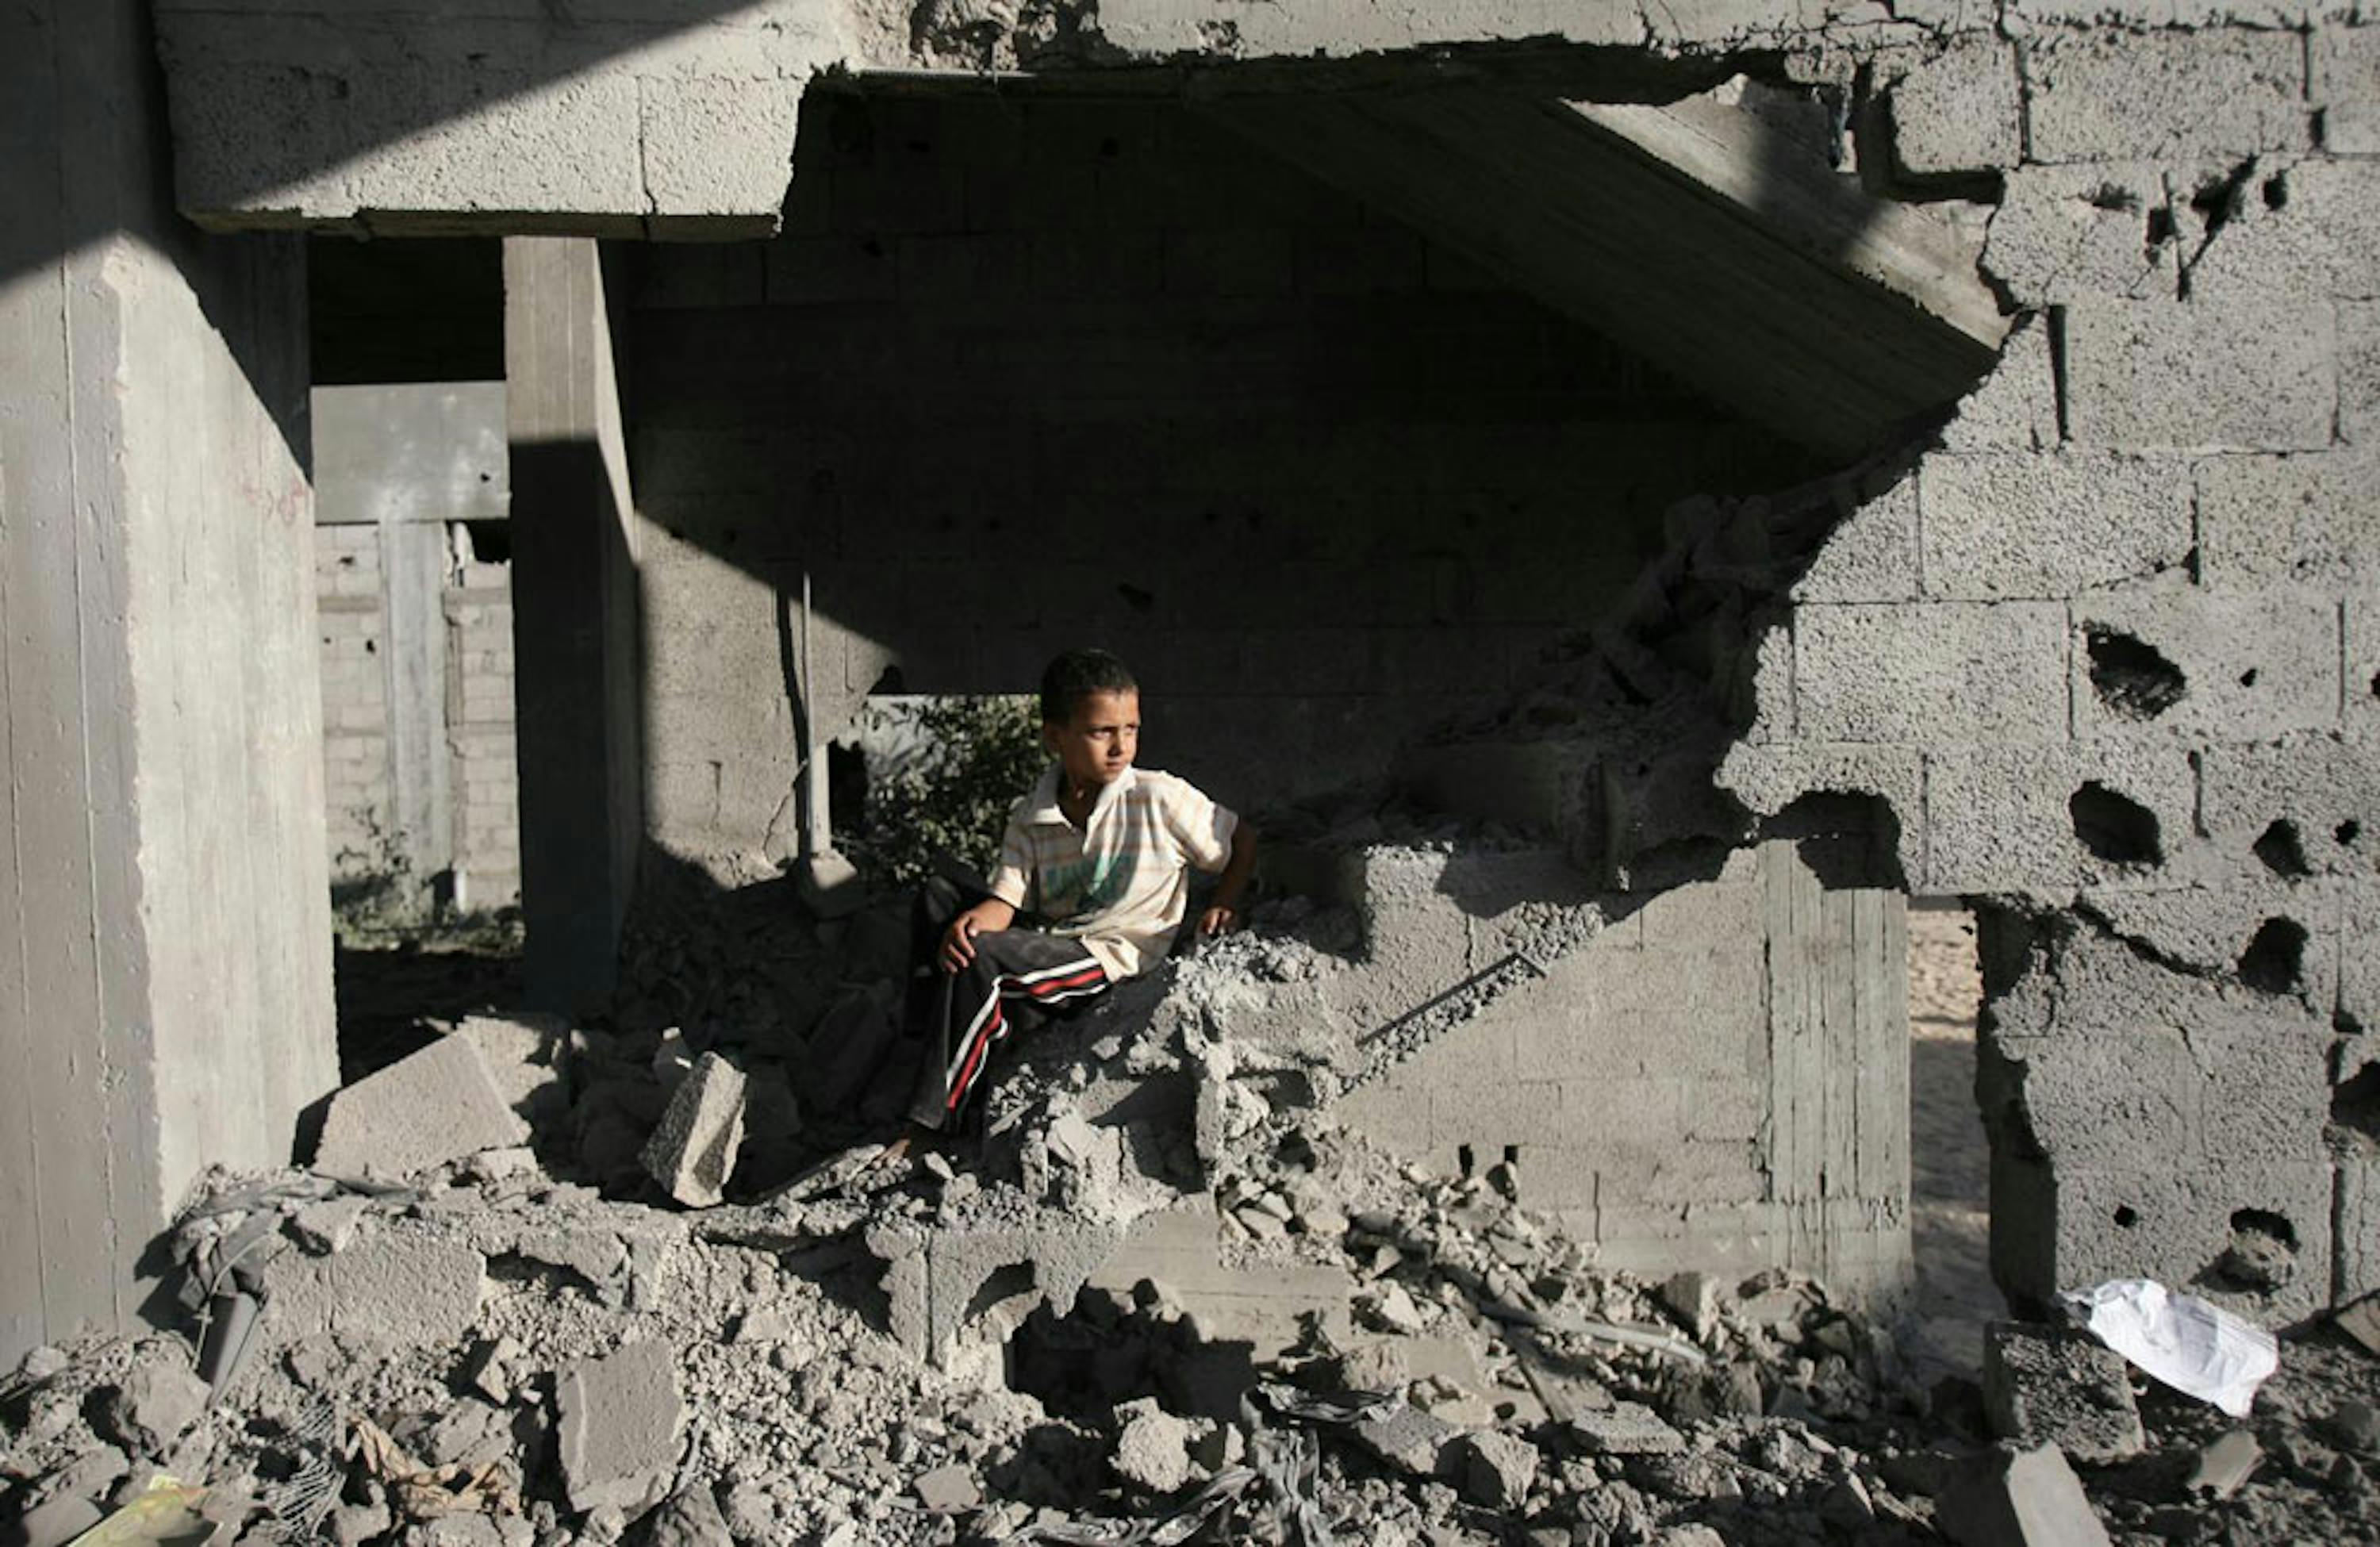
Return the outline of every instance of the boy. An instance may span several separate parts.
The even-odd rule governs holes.
[[[953,1127],[981,1081],[990,1048],[1007,1037],[1020,1016],[1089,998],[1163,960],[1186,911],[1189,867],[1221,873],[1213,902],[1196,921],[1201,936],[1232,929],[1255,860],[1256,834],[1248,825],[1179,777],[1134,768],[1140,722],[1137,684],[1121,660],[1102,650],[1076,650],[1052,660],[1039,685],[1043,742],[1056,760],[1011,813],[988,895],[965,895],[947,879],[930,879],[918,895],[918,945],[935,952],[940,983],[913,996],[913,1009],[923,1011],[926,1049],[908,1115],[918,1127],[938,1132]],[[1015,927],[1021,912],[1041,920],[1041,928]]]

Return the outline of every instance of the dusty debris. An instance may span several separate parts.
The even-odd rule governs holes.
[[[2094,1513],[2076,1475],[2054,1445],[2024,1450],[2004,1445],[1973,1457],[1937,1494],[1937,1518],[1949,1538],[1969,1547],[2108,1547],[2107,1529]]]
[[[1985,1407],[1994,1433],[2026,1449],[2051,1443],[2078,1463],[2110,1463],[2138,1455],[2147,1444],[2123,1358],[2078,1330],[2000,1322],[1987,1329],[1984,1377]]]
[[[2380,1294],[2369,1295],[2337,1311],[2333,1319],[2336,1325],[2366,1350],[2380,1356]]]
[[[2244,1429],[2230,1431],[2200,1449],[2184,1486],[2194,1496],[2216,1499],[2230,1498],[2264,1460],[2264,1453],[2253,1433]]]
[[[1118,1427],[1110,1461],[1119,1477],[1155,1494],[1170,1493],[1188,1482],[1197,1470],[1190,1452],[1197,1431],[1189,1422],[1164,1411],[1153,1396],[1119,1406],[1113,1413]]]
[[[1465,1433],[1455,1444],[1451,1459],[1465,1495],[1483,1506],[1505,1512],[1518,1511],[1524,1502],[1539,1470],[1540,1459],[1537,1450],[1520,1437],[1491,1431]]]
[[[107,1415],[112,1432],[127,1448],[137,1454],[162,1456],[201,1415],[207,1404],[211,1388],[178,1357],[162,1348],[136,1363],[108,1401]]]
[[[674,1098],[654,1071],[660,1030],[560,1031],[537,1042],[567,1104],[528,1163],[481,1146],[419,1171],[408,1188],[345,1197],[321,1177],[218,1178],[176,1236],[205,1283],[253,1282],[265,1355],[187,1433],[227,1479],[264,1482],[321,1453],[299,1439],[305,1403],[331,1394],[387,1444],[334,1446],[330,1539],[371,1547],[419,1541],[832,1542],[844,1547],[940,1547],[957,1540],[1158,1542],[1191,1531],[1266,1547],[1355,1530],[1381,1541],[1730,1541],[1927,1539],[1969,1440],[1900,1369],[1886,1332],[1797,1274],[1702,1274],[1648,1283],[1601,1268],[1497,1165],[1473,1178],[1431,1176],[1337,1126],[1327,1095],[1350,1053],[1340,1024],[1308,994],[1336,968],[1301,933],[1228,941],[1027,1047],[987,1098],[983,1137],[855,1181],[832,1164],[784,1190],[745,1175],[759,1136],[707,1145],[725,1200],[693,1212],[653,1207],[641,1157],[675,1100],[699,1106],[709,1067],[747,1067],[747,1097],[785,1076],[764,1033],[672,1017],[698,1054]],[[90,1393],[124,1384],[128,1352],[91,1373],[43,1360],[50,1383],[0,1414],[37,1507],[59,1497],[91,1448]],[[2331,1475],[2363,1475],[2321,1400],[2245,1482],[2187,1506],[2245,1520],[2287,1487],[2342,1519],[2367,1501]],[[2211,1433],[2152,1402],[2139,1415],[2166,1496],[2109,1501],[2139,1529],[2188,1495],[2180,1480]],[[785,1174],[832,1156],[851,1128],[824,1115],[784,1152]]]
[[[1677,1454],[1686,1449],[1685,1438],[1647,1407],[1635,1402],[1621,1402],[1603,1411],[1581,1411],[1568,1420],[1568,1427],[1580,1446],[1591,1454],[1616,1456],[1654,1456]]]

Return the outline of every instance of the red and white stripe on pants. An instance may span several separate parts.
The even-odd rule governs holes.
[[[1026,1001],[1046,1006],[1095,994],[1108,987],[1106,974],[1096,959],[1087,956],[1077,960],[1027,972],[994,976],[993,988],[970,1020],[945,1074],[945,1111],[955,1114],[963,1107],[979,1074],[990,1047],[1006,1038],[1009,1022],[1001,1006],[1003,999]]]

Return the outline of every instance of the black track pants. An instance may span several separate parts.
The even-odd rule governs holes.
[[[1034,1025],[1047,1007],[1088,999],[1111,986],[1105,971],[1079,941],[1024,928],[980,933],[974,937],[975,959],[956,974],[944,970],[940,960],[940,943],[952,920],[987,894],[978,890],[973,894],[940,875],[921,886],[913,914],[913,950],[932,976],[912,979],[912,1013],[926,1043],[908,1114],[913,1122],[939,1131],[953,1127],[981,1082],[992,1049],[1020,1025]]]

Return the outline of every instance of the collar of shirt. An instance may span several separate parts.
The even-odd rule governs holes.
[[[1027,824],[1072,826],[1060,803],[1060,784],[1063,771],[1061,763],[1051,762],[1033,789],[1026,817]],[[1087,834],[1100,825],[1104,817],[1137,780],[1138,768],[1128,766],[1117,779],[1103,786],[1083,828]]]

